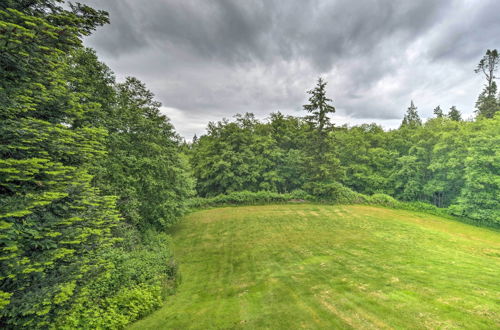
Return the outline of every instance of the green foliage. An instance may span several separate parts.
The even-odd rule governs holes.
[[[500,57],[496,49],[492,50],[488,49],[476,68],[474,72],[484,74],[486,81],[485,87],[479,96],[476,105],[476,112],[478,117],[493,118],[496,113],[500,111],[500,100],[497,99],[497,85],[495,81],[497,78],[495,74],[498,68]]]
[[[131,77],[117,84],[112,71],[98,60],[94,50],[82,48],[82,37],[108,21],[106,13],[81,4],[63,5],[60,0],[5,1],[0,4],[0,197],[0,326],[8,328],[119,328],[152,312],[173,292],[179,279],[178,270],[170,252],[170,239],[163,231],[177,221],[187,209],[225,205],[282,203],[311,201],[342,204],[370,204],[442,215],[453,214],[488,226],[500,226],[500,120],[495,75],[499,53],[488,50],[475,71],[484,73],[487,83],[477,102],[478,117],[475,122],[462,121],[460,112],[453,106],[446,117],[439,107],[434,110],[436,117],[423,124],[412,101],[400,129],[386,132],[376,124],[335,128],[327,115],[336,111],[326,96],[326,82],[319,80],[304,108],[310,114],[302,119],[274,112],[266,123],[257,120],[253,114],[237,115],[232,122],[225,120],[209,124],[206,135],[183,144],[152,94],[140,80]],[[195,184],[200,198],[192,198]]]
[[[244,205],[260,205],[278,203],[294,203],[308,201],[312,201],[341,204],[362,204],[369,200],[368,196],[357,193],[339,183],[334,182],[329,184],[319,183],[306,184],[307,191],[301,190],[294,190],[293,192],[284,194],[267,191],[261,191],[255,192],[245,191],[235,192],[227,194],[223,194],[213,197],[202,198],[200,197],[192,198],[189,203],[190,207],[194,209],[219,206]]]
[[[190,152],[190,159],[194,175],[197,181],[197,190],[200,196],[211,196],[245,190],[252,191],[268,190],[270,191],[287,192],[300,188],[304,178],[300,175],[303,171],[305,157],[300,147],[302,133],[305,128],[304,122],[295,118],[286,118],[279,114],[273,115],[271,123],[267,124],[260,123],[252,114],[238,115],[233,123],[226,120],[216,123],[210,123],[208,127],[208,134],[200,137]],[[283,150],[282,146],[288,149]]]
[[[320,77],[318,80],[317,85],[311,90],[306,92],[311,95],[309,99],[309,104],[304,105],[302,108],[312,114],[305,118],[316,128],[321,132],[330,125],[330,120],[327,113],[335,113],[335,108],[329,104],[332,100],[326,97],[326,88],[327,82]]]
[[[471,127],[470,136],[464,166],[464,183],[459,197],[451,208],[454,214],[470,218],[482,223],[492,223],[500,226],[500,115],[496,115],[494,119],[486,120],[480,120]]]
[[[307,200],[314,200],[315,198],[304,191],[300,190],[297,190],[290,193],[284,194],[266,191],[251,192],[247,191],[234,192],[229,194],[223,194],[213,197],[201,198],[199,197],[191,199],[189,204],[191,208],[195,209],[202,208],[220,206],[243,205],[258,205],[274,203],[300,202]]]
[[[449,111],[447,117],[454,121],[460,121],[462,120],[460,111],[454,106],[452,106]]]
[[[438,118],[443,118],[444,116],[444,115],[443,111],[439,105],[433,110],[433,112],[437,119]]]
[[[419,116],[417,111],[417,107],[414,104],[412,100],[410,106],[408,109],[406,114],[405,115],[400,128],[404,128],[402,127],[413,129],[422,126],[422,122]]]
[[[443,217],[450,217],[450,211],[444,208],[439,208],[434,205],[428,203],[415,201],[409,202],[400,202],[396,204],[394,208],[399,209],[414,211],[435,215]],[[453,218],[456,220],[460,220],[462,219]]]
[[[148,231],[143,239],[144,244],[135,244],[129,241],[124,241],[120,247],[103,251],[101,257],[109,261],[112,266],[95,278],[89,279],[85,284],[70,310],[61,312],[53,327],[66,329],[85,328],[113,329],[122,328],[126,325],[150,313],[162,305],[167,295],[172,294],[175,290],[179,276],[177,266],[172,260],[170,238],[166,234]],[[130,228],[126,236],[137,237],[138,233]]]
[[[434,119],[425,124],[427,129],[438,134],[433,134],[429,140],[429,152],[427,159],[428,178],[424,184],[422,192],[431,203],[439,207],[447,207],[455,200],[459,194],[464,182],[464,162],[467,152],[467,148],[466,129],[469,124],[465,123],[461,124],[447,119]]]
[[[381,206],[393,209],[397,209],[420,212],[448,218],[458,221],[493,228],[500,228],[499,222],[493,222],[488,218],[481,220],[475,220],[458,213],[453,207],[448,208],[438,207],[427,202],[415,201],[400,201],[389,195],[381,193],[377,193],[372,195],[366,195],[355,192],[339,183],[321,184],[314,183],[306,186],[308,186],[309,192],[302,190],[296,190],[291,193],[283,194],[266,191],[252,192],[248,191],[244,191],[204,198],[200,197],[196,197],[189,200],[189,206],[194,210],[216,207],[227,206],[260,205],[312,202],[320,204],[334,204],[347,205],[360,204]]]
[[[367,202],[370,204],[378,205],[392,208],[396,208],[399,204],[399,202],[391,196],[385,194],[379,193],[372,195],[368,197]]]
[[[159,114],[159,105],[143,84],[132,78],[116,86],[112,71],[96,59],[95,52],[81,47],[81,37],[107,21],[107,14],[79,4],[62,7],[59,1],[32,1],[7,1],[0,4],[0,132],[0,326],[8,328],[120,328],[154,310],[174,291],[178,279],[176,266],[170,253],[170,242],[167,234],[146,230],[150,228],[163,229],[184,213],[184,200],[191,192],[192,183],[186,159],[180,154],[176,135],[167,118]],[[126,229],[121,216],[136,226]]]
[[[90,125],[106,128],[110,125],[111,109],[116,103],[115,78],[113,72],[103,63],[99,61],[94,50],[87,48],[77,48],[70,53],[65,59],[65,64],[63,72],[64,78],[68,83],[69,91],[72,95],[79,95],[78,102],[73,102],[84,109],[78,121],[73,125],[78,126]]]
[[[160,114],[160,103],[154,100],[154,96],[141,82],[134,78],[128,78],[125,82],[117,85],[116,105],[112,106],[109,114],[104,120],[109,133],[106,143],[107,151],[107,157],[99,161],[95,180],[96,184],[106,193],[119,196],[117,206],[127,221],[144,230],[148,228],[164,229],[176,221],[185,211],[184,201],[191,195],[194,183],[190,176],[187,161],[180,155],[178,139],[173,127],[166,116]]]
[[[199,138],[189,149],[190,160],[197,182],[197,189],[200,196],[224,195],[246,190],[257,192],[263,190],[282,193],[302,188],[317,198],[341,200],[346,203],[363,202],[364,198],[353,194],[341,195],[339,183],[355,192],[367,195],[382,193],[406,202],[421,202],[434,205],[441,208],[472,202],[473,197],[459,198],[468,194],[463,191],[477,184],[478,180],[495,182],[495,171],[490,171],[491,161],[476,164],[476,170],[472,171],[473,163],[485,159],[479,156],[469,159],[470,153],[496,152],[495,138],[476,138],[488,126],[479,122],[461,121],[459,112],[451,111],[451,116],[441,116],[428,120],[423,126],[417,118],[416,109],[412,104],[412,114],[407,116],[413,124],[403,125],[400,129],[387,132],[375,124],[350,127],[330,128],[323,141],[322,150],[318,149],[317,131],[311,129],[299,118],[285,117],[279,113],[273,114],[268,122],[257,121],[251,114],[237,117],[235,122],[224,121],[209,125],[208,134]],[[481,206],[479,199],[466,210],[453,206],[455,214],[467,218],[475,208],[484,214],[472,216],[482,222],[495,223],[497,203],[494,197],[499,194],[497,184],[486,184],[487,189],[479,193],[489,202]],[[477,179],[467,181],[466,173],[473,173]],[[486,135],[495,137],[497,133],[492,130]],[[487,119],[491,123],[495,123],[495,119]],[[480,180],[479,173],[485,174]],[[486,145],[490,147],[481,151]]]
[[[335,142],[340,163],[340,171],[341,175],[339,179],[341,183],[357,192],[365,194],[371,194],[379,192],[384,192],[391,193],[393,189],[390,179],[398,155],[396,151],[391,149],[389,145],[389,135],[385,133],[381,127],[374,124],[366,125],[357,126],[350,128],[344,127],[334,132],[332,135]]]
[[[64,110],[52,111],[53,107],[63,99],[68,97],[66,82],[62,79],[61,72],[65,64],[62,60],[62,56],[81,45],[80,37],[89,34],[94,28],[108,21],[105,13],[101,11],[95,11],[84,5],[74,5],[71,10],[65,10],[50,1],[16,3],[8,0],[7,6],[0,10],[0,64],[0,103],[2,107],[0,118],[18,118],[22,116],[33,117],[55,123],[63,121],[69,124],[80,116],[82,111],[76,102]]]
[[[75,104],[80,95],[70,93],[62,74],[64,66],[63,54],[80,45],[79,37],[100,23],[101,17],[88,12],[84,23],[75,12],[62,10],[41,17],[29,16],[12,8],[0,12],[0,24],[3,31],[0,42],[2,79],[0,85],[0,181],[1,229],[0,244],[2,251],[0,274],[1,305],[0,316],[2,325],[9,327],[43,328],[52,324],[60,311],[70,308],[87,278],[97,275],[110,263],[98,256],[97,252],[111,247],[117,239],[112,234],[120,219],[115,207],[115,197],[103,195],[91,183],[92,176],[88,172],[92,160],[103,156],[106,132],[98,127],[72,125],[81,117],[82,109]]]
[[[339,170],[340,168],[335,146],[334,141],[329,135],[334,130],[327,113],[335,113],[335,108],[330,103],[332,100],[326,97],[326,88],[327,82],[319,78],[316,87],[306,92],[311,95],[309,98],[309,103],[303,106],[304,110],[312,114],[305,117],[306,122],[308,122],[310,128],[307,132],[304,146],[305,162],[305,167],[307,170],[302,174],[306,178],[305,182],[314,182],[318,183],[338,180],[340,175]]]
[[[310,182],[303,187],[313,196],[321,201],[325,201],[340,204],[360,204],[366,202],[366,196],[365,196],[350,189],[337,182],[326,183],[322,183]]]

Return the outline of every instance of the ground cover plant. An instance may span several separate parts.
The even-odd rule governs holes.
[[[459,328],[492,329],[499,326],[500,312],[499,300],[500,232],[489,229],[480,228],[454,221],[420,213],[369,206],[333,206],[306,204],[230,207],[206,210],[190,214],[176,227],[173,235],[176,257],[180,263],[183,281],[176,294],[164,307],[143,320],[133,325],[131,329],[188,328],[334,328]]]

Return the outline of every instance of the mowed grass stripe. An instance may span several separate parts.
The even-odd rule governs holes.
[[[138,329],[210,329],[267,328],[272,329],[309,328],[313,329],[328,328],[415,328],[455,328],[488,329],[500,328],[500,232],[490,230],[420,213],[365,206],[331,206],[298,204],[225,208],[201,211],[188,215],[173,233],[176,257],[181,264],[182,282],[176,295],[171,297],[163,308],[132,326]]]

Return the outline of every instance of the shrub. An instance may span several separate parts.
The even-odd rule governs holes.
[[[314,197],[310,195],[305,191],[300,189],[296,189],[298,190],[295,190],[290,193],[290,197],[293,199],[306,200],[313,200],[314,198]]]
[[[448,216],[448,218],[451,214],[447,208],[439,208],[434,205],[428,203],[422,202],[398,202],[395,208],[407,210],[412,211],[423,212],[439,216]]]
[[[297,190],[289,194],[282,194],[274,192],[266,191],[253,192],[247,191],[235,192],[224,195],[222,194],[214,197],[204,198],[197,197],[190,200],[189,205],[191,209],[229,205],[256,205],[272,203],[286,203],[294,199],[309,200],[315,199],[302,190]]]
[[[70,309],[61,311],[54,326],[63,329],[86,328],[111,329],[122,328],[126,325],[147,315],[161,306],[166,297],[174,292],[179,278],[177,266],[173,261],[170,249],[170,237],[164,233],[151,231],[144,234],[143,243],[123,241],[119,246],[103,252],[101,257],[109,262],[107,269],[97,277],[92,279],[86,278],[83,288],[77,295]],[[127,236],[133,237],[139,233]],[[135,230],[129,229],[127,231],[133,232]]]
[[[368,201],[366,201],[370,204],[396,208],[399,202],[391,196],[384,194],[378,193],[376,194],[372,194],[374,195],[368,197]]]
[[[195,197],[190,200],[189,205],[191,209],[229,205],[256,205],[274,203],[282,203],[293,202],[298,200],[309,201],[313,201],[344,204],[360,204],[367,203],[368,197],[362,194],[355,192],[339,183],[331,183],[327,184],[317,184],[308,186],[309,192],[302,190],[295,190],[290,193],[282,194],[274,192],[265,191],[253,192],[248,191],[234,192],[229,194],[206,198]]]
[[[317,199],[321,201],[333,202],[340,204],[361,204],[366,202],[367,198],[366,196],[356,192],[345,186],[337,182],[323,183],[318,183],[314,182],[312,183],[307,183],[304,187],[309,193]]]
[[[443,217],[452,217],[456,220],[475,225],[486,226],[496,228],[500,227],[500,225],[492,221],[480,221],[467,218],[460,216],[456,218],[457,214],[453,214],[451,208],[439,208],[431,204],[423,202],[401,202],[388,195],[379,193],[368,196],[355,192],[339,183],[316,183],[305,185],[309,192],[302,190],[296,190],[287,194],[281,194],[267,191],[251,192],[247,191],[235,192],[225,195],[220,195],[209,198],[204,198],[198,197],[190,199],[188,204],[191,209],[197,209],[211,207],[238,205],[260,205],[274,203],[285,203],[297,201],[309,201],[323,203],[350,204],[362,204],[377,205],[390,208],[407,210],[412,211],[423,212]]]
[[[471,223],[496,228],[500,228],[500,210],[482,209],[478,207],[474,208],[473,207],[465,208],[461,205],[451,205],[448,209],[450,214],[460,217],[464,217],[471,220]]]

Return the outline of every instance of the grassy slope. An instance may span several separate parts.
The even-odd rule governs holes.
[[[172,328],[176,329],[197,328],[327,328],[462,328],[487,329],[500,328],[500,233],[432,216],[411,212],[364,206],[324,206],[307,204],[298,205],[261,206],[214,209],[193,213],[187,217],[175,232],[176,255],[181,264],[183,282],[177,292],[162,309],[132,326],[138,329]]]

